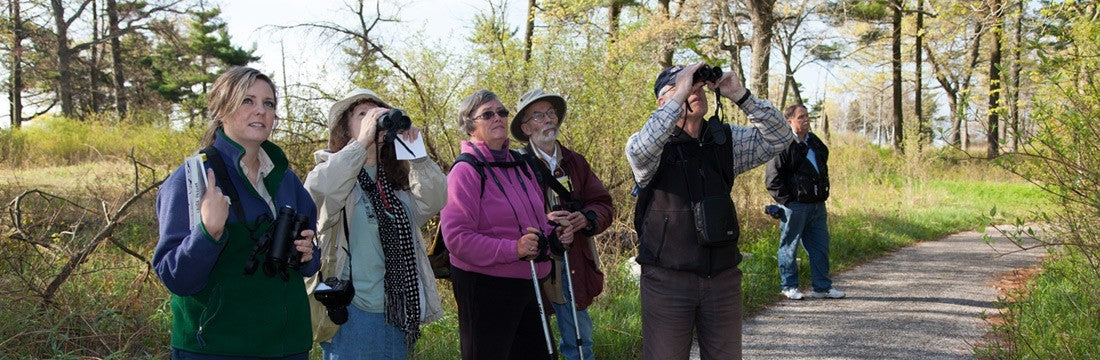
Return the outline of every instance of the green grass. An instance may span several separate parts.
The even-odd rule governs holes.
[[[912,243],[982,226],[982,215],[995,206],[1004,215],[1027,215],[1030,211],[1048,207],[1049,202],[1037,188],[1023,183],[988,163],[965,161],[930,152],[919,158],[904,158],[851,137],[833,137],[830,163],[833,186],[829,203],[833,271],[841,271]],[[43,288],[67,259],[66,253],[41,250],[6,236],[0,239],[0,341],[0,353],[13,358],[70,357],[132,358],[163,357],[168,354],[168,331],[171,320],[166,301],[168,293],[144,264],[106,241],[71,280],[64,284],[53,304],[44,306],[29,287]],[[25,189],[35,187],[71,197],[93,212],[83,213],[38,199],[32,205],[31,221],[56,221],[56,226],[39,232],[55,243],[76,250],[103,221],[99,211],[101,199],[112,209],[132,190],[130,166],[123,158],[132,144],[149,143],[149,139],[126,142],[110,134],[97,136],[106,142],[95,146],[100,152],[93,155],[71,144],[89,138],[79,132],[111,132],[130,135],[134,129],[107,129],[101,124],[60,124],[57,131],[74,133],[60,139],[67,146],[47,146],[49,132],[33,130],[0,133],[0,153],[22,157],[0,161],[0,195],[6,201]],[[619,359],[638,358],[641,345],[638,287],[626,268],[627,259],[635,254],[630,227],[634,200],[617,188],[615,206],[619,213],[611,230],[597,238],[607,279],[606,289],[590,309],[595,325],[596,352],[600,358]],[[750,254],[742,264],[746,314],[757,312],[779,299],[776,267],[777,223],[761,213],[761,206],[772,202],[763,187],[763,170],[756,169],[738,177],[733,194],[742,224],[741,250]],[[459,356],[458,335],[454,301],[448,281],[439,282],[447,316],[426,327],[412,357],[419,359],[450,359]],[[113,238],[148,259],[156,242],[156,222],[150,194],[116,232]],[[188,145],[163,145],[147,158],[160,174],[175,167],[180,157],[194,147],[188,132],[163,141]],[[802,283],[808,284],[808,263],[800,250]],[[6,215],[0,219],[0,233],[8,234],[11,226]],[[67,232],[76,228],[81,236],[71,239]],[[154,139],[165,134],[150,130]],[[312,357],[320,358],[318,346]]]
[[[1100,295],[1096,292],[1097,273],[1085,269],[1095,269],[1095,264],[1089,265],[1084,257],[1075,251],[1064,251],[1057,254],[1043,264],[1041,272],[1029,282],[1023,292],[1011,294],[1000,303],[1005,307],[1002,311],[1006,316],[1006,322],[994,327],[994,339],[975,350],[978,358],[999,359],[1092,359],[1100,357]]]
[[[830,201],[831,264],[834,272],[853,267],[897,249],[921,241],[936,239],[956,232],[979,229],[984,224],[982,215],[995,206],[1004,214],[1022,216],[1049,205],[1048,198],[1034,186],[1018,182],[1006,182],[998,180],[967,181],[968,175],[963,173],[937,176],[948,180],[925,180],[884,172],[882,176],[839,177],[834,185],[833,197]],[[623,265],[633,251],[604,246],[603,267],[608,274],[605,291],[590,309],[595,325],[595,350],[600,358],[623,359],[639,357],[641,344],[640,308],[637,283],[630,278]],[[741,239],[741,251],[751,254],[741,265],[746,316],[765,308],[780,299],[776,258],[778,239],[778,222],[752,214],[746,217]],[[457,326],[454,317],[450,316],[440,322],[429,326],[416,351],[415,358],[422,359],[454,358],[458,352]],[[804,251],[800,250],[800,283],[809,284],[808,260]],[[952,167],[964,167],[969,171],[999,171],[991,167],[950,165],[933,171],[948,171]],[[974,174],[972,178],[991,179],[1004,178],[996,174]],[[739,213],[758,212],[758,208],[739,205]],[[444,299],[452,299],[450,292],[442,290]],[[453,315],[453,305],[447,309]]]

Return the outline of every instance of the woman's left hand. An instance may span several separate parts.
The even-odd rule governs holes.
[[[573,232],[567,230],[567,229],[560,227],[557,228],[558,234],[558,239],[567,250],[571,246],[574,237]]]
[[[420,132],[419,128],[412,124],[409,129],[401,132],[399,134],[403,135],[405,141],[412,142],[416,141],[419,136],[419,132]]]
[[[301,263],[306,263],[312,260],[313,254],[313,245],[312,240],[315,234],[313,230],[308,230],[308,229],[301,232],[302,239],[294,240],[295,248],[302,254],[301,259]]]

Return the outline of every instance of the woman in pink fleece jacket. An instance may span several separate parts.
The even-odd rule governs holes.
[[[529,260],[538,255],[538,237],[529,230],[547,233],[555,230],[548,224],[540,188],[528,165],[506,166],[517,161],[508,151],[508,111],[491,91],[479,90],[462,101],[459,113],[460,125],[471,138],[461,143],[461,151],[490,164],[484,167],[485,181],[473,166],[465,162],[456,163],[447,177],[448,201],[440,214],[442,231],[450,256],[454,294],[458,309],[462,358],[467,359],[548,359],[557,357],[548,354],[536,295],[532,282]],[[550,262],[537,262],[535,266],[539,279],[548,276],[551,266]],[[572,239],[566,236],[561,243],[568,245]]]

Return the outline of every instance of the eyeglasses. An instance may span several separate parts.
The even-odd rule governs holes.
[[[555,110],[551,109],[544,112],[533,112],[527,121],[534,121],[540,123],[548,121],[550,118],[557,119],[558,116]]]
[[[507,109],[502,108],[495,111],[486,111],[477,116],[473,118],[475,120],[490,121],[494,115],[501,117],[499,118],[507,119],[510,113]]]

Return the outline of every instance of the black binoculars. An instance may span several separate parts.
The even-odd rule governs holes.
[[[278,273],[284,281],[290,280],[287,269],[299,269],[301,265],[301,253],[295,248],[294,241],[302,238],[300,234],[304,230],[309,229],[309,218],[305,216],[298,216],[294,209],[288,206],[284,206],[279,211],[275,220],[272,232],[267,236],[263,237],[254,250],[245,267],[245,273],[250,275],[255,272],[257,265],[256,254],[266,251],[266,256],[263,262],[263,271],[266,276],[273,277]]]
[[[704,82],[710,82],[715,83],[722,77],[723,73],[722,69],[716,66],[711,66],[704,63],[693,75],[693,83]]]
[[[391,109],[377,120],[377,128],[379,132],[387,131],[385,141],[392,141],[393,137],[399,132],[407,130],[411,127],[411,120],[403,110],[396,108]]]

